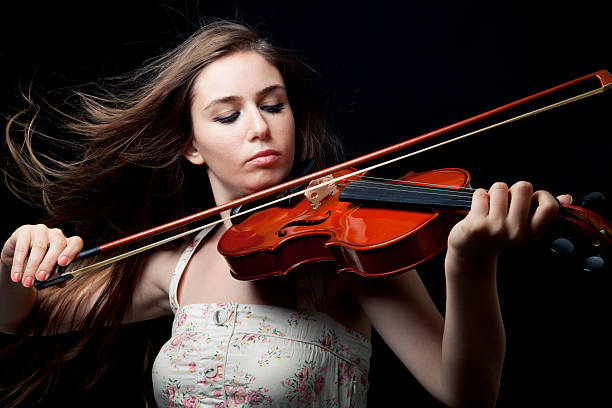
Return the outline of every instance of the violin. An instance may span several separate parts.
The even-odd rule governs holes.
[[[450,229],[470,210],[473,189],[469,188],[469,173],[464,169],[450,168],[417,173],[411,172],[396,180],[370,180],[367,174],[344,179],[340,182],[309,191],[302,200],[289,207],[273,207],[255,212],[227,230],[218,242],[218,249],[230,265],[232,277],[241,280],[251,280],[283,275],[304,264],[326,261],[334,262],[337,272],[351,272],[368,277],[391,275],[409,270],[434,257],[444,250]],[[573,234],[591,242],[590,256],[584,259],[589,268],[604,268],[603,252],[612,248],[612,224],[603,217],[585,208],[562,204],[555,228],[566,236]],[[553,242],[552,250],[562,256],[575,252],[573,240],[561,236]],[[346,170],[332,176],[341,176],[351,172]],[[315,180],[312,185],[321,185],[321,180]]]
[[[86,273],[230,219],[235,223],[221,238],[217,249],[228,259],[234,278],[246,280],[282,275],[302,264],[320,261],[335,261],[339,271],[351,271],[364,276],[383,276],[405,271],[435,256],[444,249],[448,233],[470,207],[469,173],[461,169],[444,169],[421,173],[409,173],[395,181],[371,181],[367,175],[373,169],[467,137],[601,93],[612,88],[612,76],[607,70],[601,70],[403,142],[322,170],[305,174],[283,183],[201,212],[80,252],[77,260],[99,255],[145,238],[199,221],[228,210],[233,210],[230,217],[202,225],[150,244],[72,271],[57,265],[45,282],[35,281],[34,287],[42,289],[62,283],[81,273]],[[361,164],[378,159],[514,109],[591,82],[598,83],[596,88],[435,144],[360,170],[354,169]],[[563,205],[559,217],[560,224],[590,240],[592,248],[605,252],[612,248],[612,227],[604,217],[582,207]],[[571,239],[561,237],[553,250],[562,253],[571,253],[576,248]],[[595,258],[604,260],[601,251]],[[282,202],[284,206],[274,206]]]

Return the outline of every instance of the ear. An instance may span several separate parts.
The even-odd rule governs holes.
[[[196,165],[201,165],[205,163],[203,156],[200,153],[196,147],[193,143],[193,142],[188,145],[188,147],[184,150],[183,155],[187,160]]]

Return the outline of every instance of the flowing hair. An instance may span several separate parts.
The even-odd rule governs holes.
[[[107,242],[188,215],[190,210],[215,206],[210,190],[200,193],[205,172],[184,160],[183,153],[192,140],[190,109],[194,80],[204,67],[222,57],[241,51],[256,51],[280,71],[285,81],[296,124],[296,162],[313,158],[316,170],[342,157],[339,139],[328,129],[323,102],[312,83],[312,70],[287,50],[271,45],[246,26],[234,22],[216,21],[202,27],[174,49],[129,74],[105,81],[92,92],[73,91],[76,101],[74,109],[52,103],[28,93],[24,95],[27,107],[10,118],[6,128],[6,142],[13,161],[4,171],[4,180],[9,189],[19,198],[44,211],[43,224],[60,226],[67,235],[79,235],[87,242]],[[54,287],[39,292],[34,308],[21,329],[24,334],[37,335],[80,330],[83,334],[76,343],[59,352],[34,374],[17,385],[9,395],[17,406],[36,388],[48,389],[55,380],[54,375],[60,366],[75,358],[92,339],[94,329],[107,326],[109,338],[117,334],[117,329],[130,305],[136,285],[142,276],[146,254],[139,254],[97,272],[80,275],[69,282],[66,289]],[[84,389],[91,387],[107,368],[101,364],[84,383]],[[113,341],[106,341],[100,353],[111,356]],[[76,266],[91,264],[91,260],[80,260]]]

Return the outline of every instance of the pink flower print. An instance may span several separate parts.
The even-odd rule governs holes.
[[[249,406],[255,406],[262,405],[265,401],[265,397],[261,392],[257,390],[253,390],[248,394],[247,401]]]
[[[171,384],[169,384],[163,392],[163,397],[169,402],[174,400],[175,396],[177,393],[177,389],[175,385]]]
[[[217,398],[220,398],[222,395],[222,390],[218,389],[217,389],[213,391],[213,396]]]
[[[196,408],[198,403],[197,398],[193,395],[186,395],[183,400],[182,403],[182,407],[185,408]]]
[[[196,247],[197,247],[198,243],[200,242],[201,238],[195,238],[195,239],[191,241],[191,242],[188,246],[188,248],[192,249]]]
[[[289,319],[288,320],[289,325],[293,327],[296,327],[298,324],[298,320],[299,322],[300,318],[299,314],[294,312],[294,313],[291,314]]]
[[[298,388],[298,396],[297,398],[300,403],[305,405],[306,404],[312,400],[312,389],[305,384]]]
[[[282,352],[280,348],[278,347],[274,347],[269,350],[261,355],[261,357],[258,362],[258,363],[261,367],[269,365],[272,359],[272,358],[281,359],[282,357]]]
[[[368,381],[368,376],[366,372],[362,372],[361,375],[361,384],[364,386],[366,386]]]
[[[196,363],[193,361],[189,363],[189,371],[190,373],[194,373],[196,370]]]
[[[298,373],[297,375],[298,383],[302,383],[300,384],[306,383],[309,379],[311,372],[311,368],[308,366],[304,366]]]
[[[314,392],[317,394],[319,394],[323,389],[325,382],[325,377],[320,375],[316,377],[314,383]]]
[[[338,343],[335,351],[341,356],[346,358],[349,352],[349,348],[344,344],[340,343]]]
[[[345,362],[341,360],[338,364],[338,374],[339,372],[338,381],[338,385],[343,385],[353,380],[355,367],[353,365]]]
[[[185,322],[187,318],[187,314],[186,312],[182,312],[178,317],[176,325],[177,328],[182,326]]]
[[[329,348],[333,345],[333,340],[331,336],[327,336],[319,340],[320,344],[324,347]]]
[[[230,398],[236,403],[241,404],[245,402],[247,395],[247,393],[246,388],[242,387],[238,387],[231,393]]]

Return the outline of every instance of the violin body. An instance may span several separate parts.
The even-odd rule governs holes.
[[[306,197],[300,200],[291,208],[273,207],[253,213],[243,222],[228,229],[218,243],[218,251],[227,258],[233,277],[240,280],[250,280],[283,275],[304,264],[323,261],[334,262],[339,273],[349,271],[368,277],[389,275],[405,271],[435,256],[445,249],[449,231],[462,216],[456,211],[449,212],[425,208],[414,210],[358,204],[339,200],[339,195],[348,184],[362,178],[353,176],[335,184],[334,192],[318,202],[312,202]],[[460,169],[441,169],[420,173],[410,172],[397,181],[435,185],[454,186],[458,189],[468,186],[470,177],[467,171]],[[352,173],[351,168],[333,174],[333,178]]]

